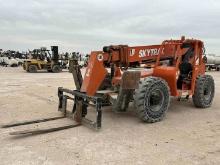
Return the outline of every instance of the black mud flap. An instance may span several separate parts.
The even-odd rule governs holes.
[[[125,71],[122,76],[121,88],[124,89],[137,89],[139,87],[139,83],[141,75],[140,71]]]
[[[130,103],[133,99],[133,94],[134,90],[138,88],[141,74],[140,76],[140,71],[125,71],[122,76],[122,80],[121,85],[119,89],[118,95],[116,100],[114,101],[113,106],[113,111],[118,112],[126,112],[127,109],[129,105],[129,101]]]

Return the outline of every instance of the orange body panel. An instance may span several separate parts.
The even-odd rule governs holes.
[[[93,52],[90,57],[87,69],[86,70],[82,86],[80,91],[83,92],[85,92],[87,95],[92,96],[95,94],[102,82],[107,74],[107,70],[104,67],[103,62],[104,58],[102,54],[102,52]]]
[[[117,67],[115,69],[114,76],[112,80],[112,84],[115,85],[116,85],[120,84],[122,76],[121,70]]]
[[[166,81],[168,84],[170,88],[171,95],[174,96],[178,96],[177,84],[176,81],[177,83],[178,72],[176,68],[176,67],[160,66],[159,66],[155,68],[153,72],[153,76],[162,78],[162,79],[166,80]]]

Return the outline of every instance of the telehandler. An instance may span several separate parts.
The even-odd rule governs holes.
[[[126,112],[130,102],[134,102],[135,108],[133,109],[141,120],[148,123],[152,123],[157,122],[163,119],[169,107],[171,96],[175,97],[189,99],[190,95],[195,106],[199,108],[206,108],[211,106],[214,97],[215,87],[213,78],[209,75],[205,75],[205,58],[204,45],[202,41],[194,39],[186,39],[183,37],[178,40],[164,40],[161,45],[142,46],[130,47],[126,45],[117,45],[105,46],[102,51],[92,51],[84,77],[83,79],[77,61],[72,61],[72,72],[76,88],[75,90],[59,87],[58,92],[59,104],[58,109],[65,115],[60,117],[72,116],[78,124],[43,130],[32,130],[18,131],[11,133],[12,135],[31,134],[50,132],[73,127],[85,124],[90,126],[96,129],[100,129],[102,124],[102,107],[112,105],[113,111],[120,112]],[[47,121],[56,119],[61,117],[37,120],[5,125],[2,127],[8,127]],[[89,106],[93,106],[96,112],[96,117],[95,121],[86,118],[87,112],[90,111]],[[73,107],[71,111],[67,111],[67,100],[73,100]],[[152,68],[146,70],[146,64],[154,64]]]

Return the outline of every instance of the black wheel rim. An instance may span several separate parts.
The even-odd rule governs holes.
[[[54,68],[54,72],[59,72],[59,67],[55,66]]]
[[[160,111],[164,101],[164,96],[163,92],[159,89],[156,89],[152,90],[149,94],[148,107],[149,107],[151,111],[155,112]]]
[[[31,66],[30,69],[31,72],[34,72],[35,71],[35,67],[33,66]]]
[[[207,84],[204,88],[203,93],[205,100],[210,100],[211,99],[212,91],[213,91],[212,86],[208,85]]]

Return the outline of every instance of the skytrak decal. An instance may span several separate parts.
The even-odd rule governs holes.
[[[136,55],[135,54],[135,49],[131,49],[130,52],[130,56]]]
[[[159,54],[159,50],[161,49],[141,49],[143,50],[139,50],[139,57],[153,56],[155,56]]]
[[[160,48],[154,48],[152,49],[140,49],[138,53],[138,56],[142,58],[145,57],[151,56],[155,56],[159,55],[160,51]],[[134,56],[135,54],[136,49],[135,51],[135,49],[131,49],[130,52],[130,56]]]

